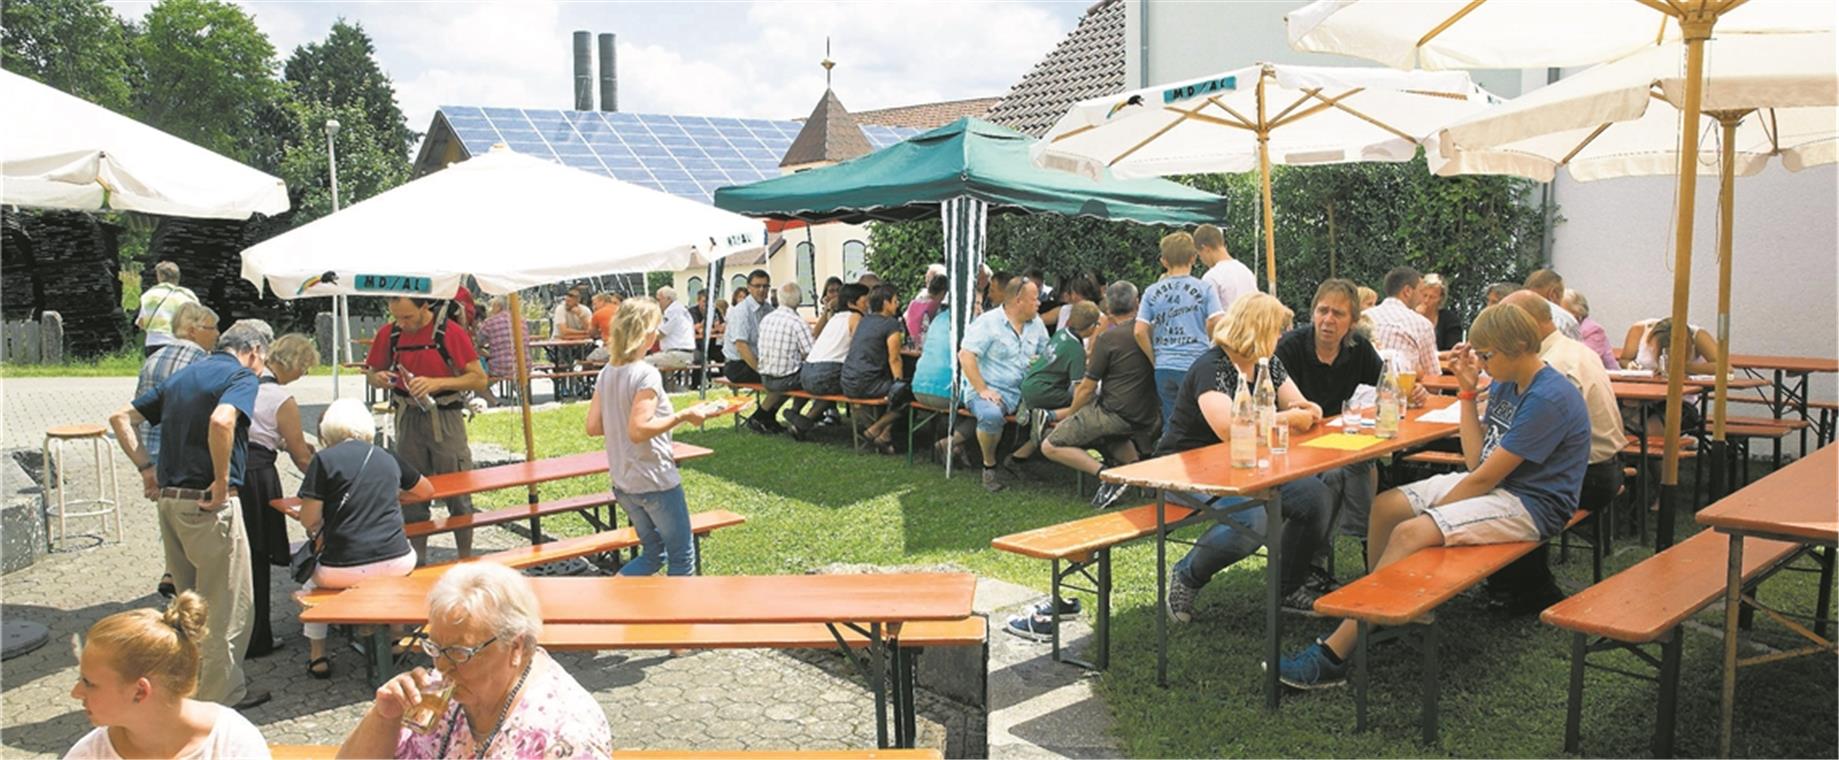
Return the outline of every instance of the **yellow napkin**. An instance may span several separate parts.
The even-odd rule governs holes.
[[[1344,433],[1334,433],[1320,436],[1299,444],[1300,446],[1351,451],[1360,450],[1378,444],[1381,440],[1375,436],[1367,435],[1352,435]]]

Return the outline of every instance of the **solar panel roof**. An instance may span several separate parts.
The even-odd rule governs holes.
[[[779,176],[779,163],[802,126],[798,121],[562,110],[444,106],[439,108],[468,153],[479,156],[501,142],[518,151],[708,204],[717,187],[743,184]],[[872,147],[879,149],[920,133],[919,129],[865,124],[860,126]]]

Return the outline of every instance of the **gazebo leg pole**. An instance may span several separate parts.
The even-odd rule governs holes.
[[[1256,92],[1261,189],[1263,202],[1262,207],[1268,289],[1271,296],[1277,296],[1277,285],[1274,252],[1274,217],[1271,166],[1269,147],[1270,134],[1267,122],[1265,84],[1270,72],[1268,66],[1266,72],[1260,75]]]

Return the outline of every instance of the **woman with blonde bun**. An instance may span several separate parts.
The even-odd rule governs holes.
[[[198,683],[200,664],[199,642],[206,636],[207,605],[197,593],[180,592],[163,612],[145,608],[109,615],[93,625],[77,648],[80,676],[70,695],[81,702],[94,730],[78,741],[65,756],[66,760],[113,760],[117,758],[181,758],[185,760],[212,760],[218,758],[270,758],[268,745],[255,725],[229,707],[190,698]]]

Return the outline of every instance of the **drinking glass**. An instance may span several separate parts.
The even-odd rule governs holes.
[[[1412,395],[1417,383],[1417,373],[1414,371],[1402,371],[1397,374],[1397,379],[1398,389],[1408,406],[1415,406],[1415,404],[1411,404]]]
[[[1359,434],[1362,418],[1361,410],[1353,405],[1351,400],[1345,404],[1341,413],[1342,428],[1344,433],[1353,434]]]
[[[404,714],[403,723],[417,734],[425,734],[433,730],[446,711],[454,689],[454,683],[438,670],[431,670],[429,674],[429,681],[419,689],[422,697],[418,703]]]
[[[1281,422],[1271,427],[1268,445],[1269,452],[1274,456],[1287,454],[1290,435],[1290,426]]]

